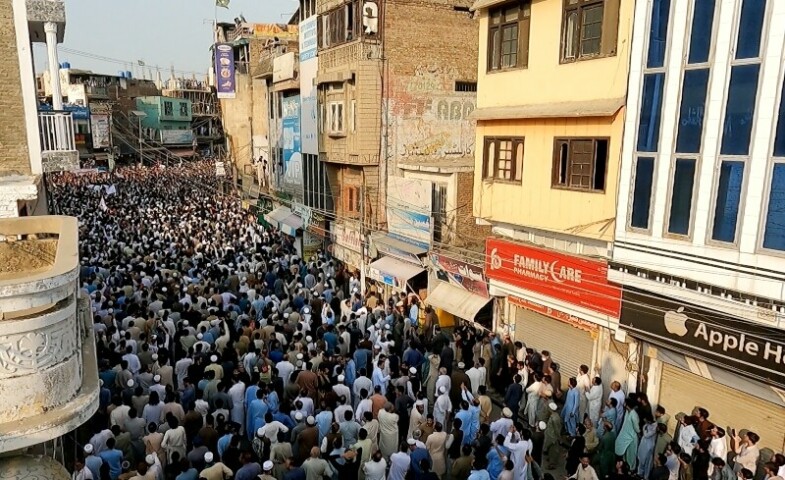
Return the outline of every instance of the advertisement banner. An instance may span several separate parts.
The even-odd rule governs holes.
[[[332,228],[335,243],[342,247],[350,249],[356,252],[362,252],[364,248],[364,240],[363,236],[358,229],[352,226],[338,223],[333,223]]]
[[[622,305],[620,327],[636,337],[644,339],[654,344],[673,349],[732,370],[745,372],[754,378],[785,388],[785,332],[779,329],[763,326],[733,316],[676,299],[625,287]]]
[[[300,23],[299,33],[300,53],[300,73],[301,117],[301,147],[304,154],[318,155],[318,146],[317,99],[314,84],[318,68],[317,45],[317,16],[313,16]]]
[[[234,99],[236,95],[235,66],[233,49],[231,44],[225,43],[217,43],[214,48],[215,72],[217,97],[221,99]]]
[[[474,265],[440,254],[433,253],[430,257],[436,271],[437,277],[441,280],[462,288],[467,291],[485,298],[490,298],[487,283],[481,266]]]
[[[111,148],[110,130],[109,115],[100,114],[91,114],[91,128],[93,144],[93,148]]]
[[[160,130],[161,143],[171,145],[180,145],[191,144],[194,139],[193,131],[189,129],[187,130]]]
[[[432,181],[420,180],[392,176],[388,178],[387,207],[388,230],[390,234],[403,240],[425,249],[429,248],[431,237],[432,188]]]
[[[485,271],[488,278],[541,294],[615,318],[619,318],[621,307],[621,287],[610,283],[607,277],[607,262],[587,259],[495,238],[488,238],[486,244],[486,260]]]
[[[288,97],[282,99],[282,124],[284,175],[284,184],[288,186],[297,187],[301,187],[303,176],[302,159],[300,145],[300,97],[297,95]]]
[[[260,38],[277,38],[280,40],[298,39],[298,27],[294,25],[282,24],[275,23],[267,24],[256,23],[252,25],[252,28],[254,36]]]

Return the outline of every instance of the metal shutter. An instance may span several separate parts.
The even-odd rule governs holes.
[[[730,388],[669,364],[663,363],[659,402],[671,416],[669,431],[674,433],[676,425],[675,415],[680,412],[690,413],[695,406],[703,407],[710,412],[709,420],[723,428],[730,426],[738,430],[745,429],[753,431],[759,435],[761,439],[758,445],[761,449],[767,447],[777,452],[782,451],[785,441],[785,408],[757,398],[738,390]]]
[[[559,363],[563,390],[567,388],[569,378],[577,375],[578,370],[581,364],[592,365],[593,346],[594,342],[589,332],[571,326],[567,324],[527,309],[515,306],[516,323],[515,340],[520,340],[528,347],[536,349],[537,351],[548,350],[554,362]]]

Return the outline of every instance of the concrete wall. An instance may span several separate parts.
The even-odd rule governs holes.
[[[6,59],[0,71],[0,126],[0,175],[27,175],[32,173],[30,162],[30,152],[28,148],[28,134],[24,120],[26,113],[23,99],[22,78],[19,58],[20,52],[18,48],[14,10],[20,2],[5,1],[0,3],[0,58]],[[35,85],[31,83],[30,88],[34,91]],[[22,11],[21,15],[26,17],[26,11]]]
[[[251,157],[253,105],[254,101],[250,75],[236,73],[236,99],[221,99],[222,120],[228,143],[230,157],[238,170],[242,172],[245,165],[250,164]]]

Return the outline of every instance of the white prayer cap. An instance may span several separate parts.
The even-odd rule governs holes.
[[[388,324],[385,324],[384,328],[388,330],[392,329],[390,328],[392,327]],[[459,363],[459,368],[461,368],[463,367],[460,367],[461,363],[460,365]]]
[[[162,287],[162,292],[166,292],[168,291],[167,287]]]
[[[156,383],[160,383],[161,379],[161,376],[157,374],[153,377],[153,381]]]
[[[266,471],[272,471],[274,465],[272,461],[271,461],[268,460],[263,463],[263,470]]]
[[[189,321],[188,320],[184,320],[183,322],[183,326],[187,326],[186,327],[190,325]]]
[[[463,362],[459,362],[458,364],[458,368],[460,369],[464,369],[465,367],[465,363]]]
[[[256,432],[256,434],[258,437],[262,437],[264,434],[264,429],[262,428],[258,428]]]
[[[150,465],[154,465],[155,463],[155,458],[154,454],[148,454],[145,458],[147,464]]]
[[[295,413],[295,420],[300,421],[303,419],[303,415],[301,411],[300,413],[299,411]]]
[[[301,360],[304,358],[303,354],[301,353],[297,353],[296,355],[296,359]]]
[[[215,319],[210,322],[210,323],[212,326],[216,326],[220,324],[220,320],[216,319]]]
[[[214,457],[212,453],[212,452],[207,451],[204,455],[204,460],[206,463],[210,463],[212,462]]]
[[[313,337],[309,335],[305,337],[307,342],[311,342],[313,341]]]
[[[506,407],[502,410],[502,415],[507,418],[511,418],[512,416],[512,411],[510,408]]]
[[[337,377],[337,381],[340,383],[344,381],[345,380],[345,376],[344,375],[340,375]]]
[[[410,367],[409,372],[411,374],[415,374],[417,373],[417,369],[414,367]]]
[[[307,314],[310,313],[310,308],[306,306],[304,308],[303,306],[302,312],[303,314]]]
[[[550,402],[548,406],[552,411],[556,411],[557,409],[558,408],[556,403],[552,402]]]
[[[306,423],[309,425],[315,425],[315,419],[314,417],[309,415],[306,420]]]
[[[407,439],[407,444],[411,446],[417,445],[416,444],[416,440],[414,438],[411,438]]]
[[[538,428],[542,431],[544,431],[547,427],[547,426],[546,422],[542,421],[541,420],[538,424]]]
[[[446,387],[442,386],[439,389],[439,393],[443,393],[442,394],[446,392]]]
[[[212,355],[210,358],[211,362],[215,363],[219,360],[218,359],[217,355]]]
[[[131,379],[129,379],[126,384],[127,384],[128,387],[133,387],[134,385],[134,381]]]
[[[200,340],[204,339],[203,338],[203,334],[202,333],[198,333],[197,335],[197,339]]]
[[[284,318],[289,318],[289,313],[287,312],[286,311],[283,315]]]
[[[158,359],[159,358],[157,353],[153,353],[151,357],[153,361],[157,361]]]
[[[414,405],[417,407],[424,406],[424,402],[421,400],[417,400],[419,401],[416,401]]]
[[[83,449],[85,453],[89,455],[90,454],[93,452],[94,448],[92,444],[86,444]]]

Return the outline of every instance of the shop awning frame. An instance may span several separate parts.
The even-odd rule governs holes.
[[[473,321],[481,309],[485,307],[492,299],[486,298],[445,282],[439,282],[435,289],[428,296],[425,302],[432,306],[438,308],[454,315],[460,318]]]
[[[282,219],[279,223],[279,229],[284,233],[293,237],[297,235],[297,230],[303,230],[303,219],[298,215],[293,213]]]
[[[285,206],[280,206],[270,211],[264,215],[265,220],[269,223],[275,228],[280,228],[280,223],[288,217],[293,214],[289,208]]]

